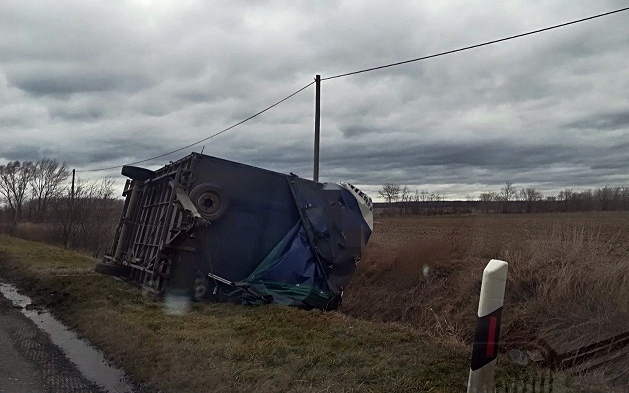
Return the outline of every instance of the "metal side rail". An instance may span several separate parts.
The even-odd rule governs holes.
[[[549,363],[552,368],[565,370],[571,374],[580,374],[597,368],[629,355],[629,331],[627,331],[596,342],[582,346],[578,348],[564,352],[560,352],[555,349],[549,343],[545,343],[547,348],[551,349]]]

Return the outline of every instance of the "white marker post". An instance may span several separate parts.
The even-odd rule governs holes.
[[[501,317],[504,298],[508,267],[508,262],[491,259],[484,270],[479,303],[477,324],[475,332],[467,393],[476,393],[494,392],[494,377],[498,347]]]

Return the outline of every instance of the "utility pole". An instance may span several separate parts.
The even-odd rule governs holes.
[[[69,223],[69,228],[73,228],[74,224],[75,214],[75,177],[76,171],[74,168],[72,171],[72,179],[71,188],[70,203],[68,215]],[[69,233],[65,239],[64,247],[69,250],[70,244],[70,238]]]
[[[72,208],[74,207],[75,189],[75,174],[76,172],[74,168],[72,171],[72,175],[71,192],[71,204]]]
[[[319,160],[320,138],[320,94],[321,76],[316,74],[315,81],[315,87],[316,85],[315,94],[315,128],[314,151],[313,180],[319,182]]]

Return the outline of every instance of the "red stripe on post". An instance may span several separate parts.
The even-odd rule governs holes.
[[[487,347],[486,352],[486,356],[493,356],[494,354],[495,339],[497,323],[497,317],[492,316],[490,319]]]

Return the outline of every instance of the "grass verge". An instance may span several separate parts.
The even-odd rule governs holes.
[[[278,306],[248,307],[227,304],[193,303],[183,315],[170,315],[164,311],[164,304],[140,289],[108,277],[92,274],[93,259],[56,248],[0,235],[0,275],[34,298],[36,302],[47,307],[60,319],[104,352],[106,357],[124,368],[134,380],[151,391],[178,392],[225,392],[242,391],[273,392],[288,391],[311,392],[333,391],[338,392],[405,392],[412,391],[453,392],[464,391],[468,372],[469,347],[452,340],[435,338],[411,328],[392,323],[369,322],[334,312],[305,311]],[[498,383],[507,383],[517,380],[529,370],[505,363],[499,367]],[[567,388],[554,391],[572,391]]]

